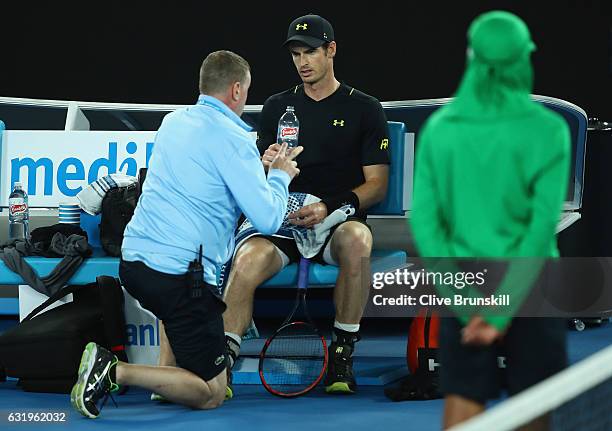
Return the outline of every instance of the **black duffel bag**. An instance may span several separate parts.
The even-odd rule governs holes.
[[[77,380],[78,368],[83,350],[88,342],[93,341],[114,352],[121,360],[126,361],[125,344],[125,319],[123,306],[124,300],[123,293],[119,281],[113,277],[99,276],[94,284],[82,285],[72,285],[59,290],[46,301],[35,309],[17,325],[0,335],[0,374],[19,379],[18,385],[26,391],[36,392],[69,393]],[[74,301],[40,313],[44,309],[72,292]]]
[[[138,182],[128,186],[108,189],[103,198],[101,205],[101,215],[99,227],[101,246],[107,255],[117,257],[121,256],[121,248],[125,230],[133,215],[141,193],[144,180],[147,172],[147,168],[140,168],[138,178]]]

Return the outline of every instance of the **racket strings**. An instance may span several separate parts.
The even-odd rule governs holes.
[[[307,324],[299,323],[294,323],[283,328],[274,336],[265,352],[262,363],[262,376],[269,389],[280,394],[289,395],[299,393],[315,385],[321,377],[325,367],[325,353],[326,348],[323,340],[313,327]]]

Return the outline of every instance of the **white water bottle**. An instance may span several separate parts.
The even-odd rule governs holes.
[[[293,106],[287,106],[286,111],[280,118],[278,125],[277,138],[277,143],[281,144],[285,142],[288,144],[288,149],[298,147],[299,126],[299,122],[295,114]]]
[[[14,239],[25,239],[29,238],[29,212],[28,197],[20,182],[15,182],[14,188],[9,197],[9,217],[8,236],[9,240]]]

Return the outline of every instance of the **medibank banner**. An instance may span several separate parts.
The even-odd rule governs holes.
[[[1,135],[0,196],[0,206],[7,207],[9,195],[15,182],[20,181],[28,193],[30,207],[57,207],[60,200],[73,197],[89,184],[106,175],[116,173],[136,176],[140,167],[148,167],[154,144],[155,131],[4,131],[0,130]],[[253,140],[257,134],[252,132]]]
[[[21,181],[29,196],[30,207],[56,207],[62,199],[73,197],[85,187],[99,178],[112,173],[119,173],[136,176],[139,168],[147,166],[152,153],[155,131],[110,132],[106,131],[4,131],[2,138],[2,157],[0,169],[1,182],[0,205],[7,206],[9,195],[15,181]]]

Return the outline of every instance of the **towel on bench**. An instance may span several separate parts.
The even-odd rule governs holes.
[[[63,287],[76,272],[85,259],[93,253],[88,243],[86,235],[79,227],[71,227],[76,233],[71,233],[61,224],[48,227],[35,229],[32,233],[32,238],[37,242],[32,242],[27,239],[12,239],[0,245],[0,258],[10,270],[20,275],[26,283],[39,292],[45,295],[50,296]],[[26,256],[64,257],[47,276],[41,277],[25,259]],[[84,235],[76,234],[77,229]]]
[[[90,215],[96,215],[101,212],[102,201],[107,191],[114,188],[125,187],[136,183],[139,181],[136,177],[123,174],[117,174],[115,173],[102,177],[90,184],[82,190],[76,196],[82,209]]]

